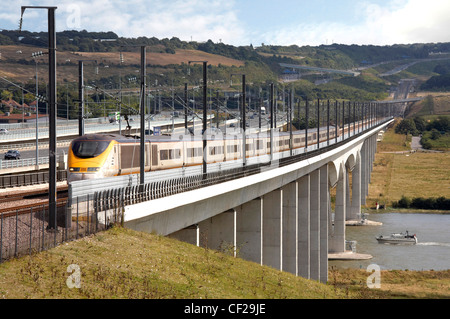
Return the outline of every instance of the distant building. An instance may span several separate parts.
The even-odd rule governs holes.
[[[10,99],[8,100],[1,100],[1,103],[5,112],[10,112],[11,114],[14,109],[18,109],[22,110],[22,109],[31,111],[32,109],[34,112],[36,105],[36,101],[34,101],[28,105],[25,102],[23,105],[15,101],[15,100]]]
[[[0,123],[25,123],[31,121],[35,122],[36,118],[36,114],[27,113],[21,114],[9,114],[9,112],[8,112],[4,114],[0,114]],[[39,114],[38,118],[47,117],[47,115],[43,114]]]

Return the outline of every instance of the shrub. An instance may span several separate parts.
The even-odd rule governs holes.
[[[411,200],[403,195],[400,200],[392,202],[392,208],[406,208],[425,209],[446,210],[450,210],[450,198],[448,199],[444,197],[432,198],[428,198],[416,197]]]

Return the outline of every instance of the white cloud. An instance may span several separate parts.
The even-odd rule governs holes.
[[[203,1],[199,0],[179,0],[167,1],[157,0],[149,1],[141,0],[119,1],[103,0],[89,1],[85,0],[75,1],[64,0],[58,3],[58,30],[68,29],[73,23],[74,7],[78,7],[80,14],[79,30],[85,29],[89,31],[112,31],[123,37],[137,37],[141,36],[163,38],[178,37],[183,40],[203,41],[210,39],[218,43],[220,39],[224,42],[230,43],[243,36],[244,32],[234,11],[234,1],[226,0]]]
[[[381,45],[399,43],[434,42],[446,42],[450,40],[450,0],[386,0],[386,4],[380,4],[382,0],[360,0],[351,5],[352,9],[343,14],[336,9],[336,14],[342,19],[326,21],[320,12],[311,12],[310,16],[317,16],[317,23],[300,22],[277,28],[271,21],[276,21],[277,26],[284,22],[274,11],[273,19],[267,19],[260,28],[271,31],[266,32],[257,29],[260,21],[253,21],[253,25],[247,25],[249,12],[245,10],[238,11],[242,4],[237,0],[68,0],[60,0],[55,4],[55,0],[4,0],[0,14],[0,28],[14,29],[18,26],[21,5],[55,5],[59,7],[56,11],[57,31],[72,29],[94,31],[112,31],[123,37],[137,37],[141,36],[163,38],[177,37],[183,40],[205,41],[209,39],[235,45],[257,44],[261,43],[285,45],[295,44],[300,45],[318,45],[333,42],[347,44],[368,44]],[[24,18],[24,29],[35,31],[47,31],[46,13],[42,10],[28,10]],[[268,9],[258,2],[251,13],[254,17]],[[335,1],[331,1],[330,6],[337,5]]]
[[[383,6],[366,2],[359,3],[356,14],[361,15],[361,23],[357,25],[348,25],[344,23],[323,22],[316,24],[302,24],[294,25],[263,34],[263,43],[288,45],[292,44],[303,45],[317,45],[334,42],[344,44],[362,44],[387,45],[401,43],[448,42],[450,38],[450,1],[446,0],[415,0],[399,1],[392,1],[387,5]]]

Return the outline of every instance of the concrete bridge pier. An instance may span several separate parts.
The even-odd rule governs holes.
[[[349,219],[353,219],[356,220],[361,218],[361,204],[362,200],[361,193],[361,152],[357,152],[356,157],[355,165],[352,171],[352,197],[350,213]]]
[[[297,256],[298,248],[298,206],[299,202],[298,195],[298,182],[296,181],[283,186],[283,203],[282,236],[282,270],[298,275],[298,260]]]
[[[335,215],[334,220],[334,226],[332,231],[330,235],[329,252],[334,253],[338,253],[345,252],[345,225],[347,206],[347,195],[346,197],[347,189],[347,178],[348,178],[346,166],[343,162],[340,165],[336,187]]]
[[[262,226],[263,220],[263,198],[257,198],[236,208],[237,213],[236,220],[236,248],[238,252],[238,256],[246,260],[252,261],[257,263],[262,264],[263,252],[263,230]]]
[[[297,248],[298,250],[298,266],[297,275],[309,279],[310,277],[310,176],[309,174],[298,179],[298,236],[297,234],[298,242]]]
[[[320,266],[320,171],[315,169],[310,175],[310,278],[315,280],[319,280]]]
[[[328,172],[328,165],[325,165],[320,168],[320,223],[319,248],[320,249],[319,256],[319,273],[318,280],[324,283],[328,282],[328,251],[329,225],[331,222],[330,195],[329,179]]]

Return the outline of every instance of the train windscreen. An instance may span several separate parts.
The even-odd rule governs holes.
[[[99,155],[105,151],[108,146],[110,142],[111,141],[75,141],[72,145],[72,150],[75,156],[76,156],[80,158],[90,158],[95,157]]]

